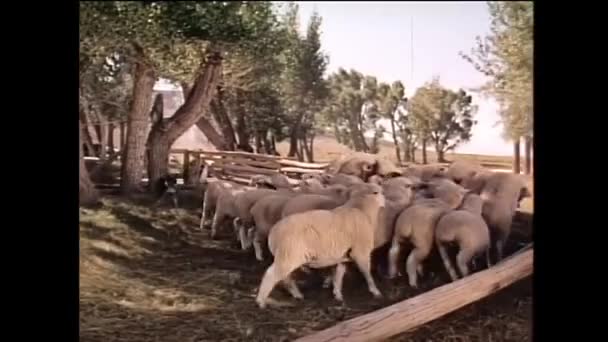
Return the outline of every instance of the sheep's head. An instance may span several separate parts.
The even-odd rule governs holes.
[[[517,207],[519,208],[521,204],[521,201],[528,197],[531,197],[531,193],[528,188],[527,186],[523,186],[520,190],[517,203]]]
[[[350,200],[359,201],[366,201],[370,200],[375,203],[381,208],[385,206],[385,199],[382,187],[376,184],[370,183],[364,183],[355,185],[351,188],[349,192],[349,196]]]
[[[437,178],[428,183],[430,192],[434,197],[439,199],[448,204],[451,209],[456,209],[461,205],[466,194],[468,194],[470,191],[448,179],[439,179]]]
[[[329,194],[328,195],[334,198],[339,199],[343,201],[347,201],[349,197],[349,189],[345,186],[341,184],[336,184],[326,188],[329,192]]]
[[[305,179],[301,180],[299,184],[300,188],[303,192],[307,192],[316,191],[324,188],[323,184],[316,178],[307,178],[309,179]]]

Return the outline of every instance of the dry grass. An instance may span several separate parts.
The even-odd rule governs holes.
[[[332,160],[344,154],[352,152],[347,146],[340,144],[331,136],[317,136],[314,142],[314,157],[316,162],[323,162]],[[452,160],[470,160],[479,162],[490,167],[511,169],[513,159],[509,156],[493,156],[469,154],[447,153],[445,159]],[[394,162],[397,162],[393,144],[388,142],[383,141],[380,145],[379,155],[388,158]],[[283,141],[277,145],[278,152],[285,156],[289,150],[289,141]],[[436,154],[431,147],[427,151],[428,162],[434,162],[437,160]],[[422,162],[422,152],[418,150],[415,157],[417,162]]]
[[[137,202],[109,197],[104,199],[104,207],[97,210],[81,209],[80,230],[80,327],[81,341],[125,342],[148,341],[286,341],[330,326],[336,323],[391,304],[445,283],[447,278],[439,260],[433,258],[428,268],[436,273],[427,276],[421,290],[415,291],[406,286],[404,278],[390,283],[377,276],[380,288],[387,298],[375,301],[368,292],[362,277],[355,271],[346,273],[344,293],[346,304],[342,305],[332,299],[331,291],[320,289],[320,277],[301,277],[304,301],[293,300],[280,287],[273,291],[273,297],[293,306],[261,310],[255,305],[254,296],[263,272],[270,262],[257,263],[251,251],[241,252],[228,231],[216,241],[208,239],[208,232],[198,232],[198,209],[150,210],[150,202],[144,199]],[[525,280],[493,296],[410,333],[395,337],[394,341],[530,341],[531,281]],[[524,238],[516,234],[507,251],[513,252]]]

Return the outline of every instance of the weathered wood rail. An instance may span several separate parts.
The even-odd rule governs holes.
[[[413,329],[490,295],[520,280],[529,276],[533,273],[533,246],[530,244],[506,259],[490,268],[479,272],[384,308],[340,323],[327,329],[297,339],[298,342],[336,342],[340,341],[357,342],[382,340]]]
[[[271,175],[279,172],[287,175],[291,178],[301,178],[302,174],[313,173],[320,173],[329,165],[326,163],[312,163],[300,162],[291,158],[269,155],[265,155],[245,152],[227,151],[210,151],[178,149],[172,149],[169,154],[180,155],[181,162],[184,176],[189,174],[190,162],[199,159],[209,166],[210,174],[217,178],[234,180],[238,182],[248,182],[249,178],[254,175]]]

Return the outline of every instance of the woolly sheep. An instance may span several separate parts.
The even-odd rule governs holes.
[[[343,204],[348,200],[349,192],[348,188],[342,185],[334,185],[329,187],[316,192],[317,193],[303,194],[299,195],[288,200],[282,211],[281,217],[285,217],[296,213],[300,213],[311,210],[322,209],[327,209],[327,210],[335,208]]]
[[[493,173],[487,177],[482,191],[480,195],[484,202],[482,215],[489,227],[492,241],[497,253],[497,261],[502,261],[504,246],[510,234],[513,217],[521,201],[525,198],[531,196],[524,179],[519,175],[507,173]]]
[[[412,165],[406,168],[405,168],[403,172],[403,176],[414,176],[419,178],[423,181],[428,181],[435,177],[444,177],[447,170],[446,166],[440,165]]]
[[[394,229],[394,233],[390,250],[389,251],[389,278],[394,278],[397,274],[397,261],[401,247],[401,243],[407,240],[414,246],[408,257],[406,263],[406,269],[410,286],[417,288],[417,275],[423,272],[422,262],[427,258],[431,251],[434,243],[434,232],[437,222],[442,215],[460,206],[467,190],[453,183],[443,182],[431,184],[430,189],[432,193],[436,198],[416,201],[409,207],[402,211],[397,218]]]
[[[345,270],[344,263],[353,260],[365,278],[370,292],[377,298],[381,296],[370,271],[370,259],[373,248],[374,233],[380,208],[385,205],[381,187],[374,184],[362,184],[352,189],[350,193],[351,197],[344,205],[332,210],[317,210],[291,215],[280,220],[271,230],[268,240],[268,247],[274,258],[274,262],[266,271],[261,282],[256,300],[260,308],[264,308],[270,293],[277,283],[281,280],[293,297],[302,299],[303,297],[291,275],[293,271],[303,266],[322,268],[336,265],[334,276],[334,297],[342,302],[342,282]]]
[[[469,274],[468,263],[476,256],[486,251],[486,256],[487,266],[490,267],[489,253],[490,239],[489,230],[487,225],[481,215],[483,205],[483,201],[479,195],[472,193],[468,193],[465,197],[461,206],[458,210],[451,211],[441,217],[438,222],[435,231],[435,242],[443,262],[445,268],[453,281],[457,280],[458,276],[451,263],[445,246],[454,242],[459,246],[459,251],[456,257],[458,267],[463,278]]]

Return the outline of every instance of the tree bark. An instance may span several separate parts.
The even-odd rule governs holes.
[[[513,173],[520,174],[520,162],[521,164],[520,155],[520,138],[517,138],[514,142],[513,146],[514,148],[513,170]]]
[[[397,139],[397,135],[396,131],[394,118],[391,118],[391,131],[393,139],[396,156],[398,163],[401,163],[401,158],[399,144]]]
[[[99,194],[90,178],[88,171],[86,168],[84,160],[83,141],[82,137],[83,133],[82,129],[79,129],[79,146],[80,144],[79,153],[79,204],[83,206],[88,206],[97,205],[99,202]]]
[[[232,151],[235,149],[236,141],[234,129],[231,121],[229,117],[224,104],[223,97],[224,92],[222,87],[218,85],[216,96],[211,103],[211,112],[215,120],[219,126],[222,132],[225,143],[225,149]]]
[[[123,154],[126,141],[126,124],[123,122],[121,122],[119,126],[119,147],[121,154],[122,152]]]
[[[115,144],[114,140],[115,124],[113,123],[109,123],[108,126],[108,130],[107,134],[108,138],[108,149],[111,157],[112,156],[115,154]]]
[[[146,135],[149,123],[148,112],[151,106],[153,90],[156,78],[153,68],[145,60],[141,47],[135,47],[138,51],[138,57],[135,64],[133,94],[132,101],[127,123],[128,130],[125,150],[123,156],[121,174],[121,192],[128,193],[141,190],[140,185],[144,169],[144,160],[146,152]]]
[[[310,142],[308,147],[309,155],[309,162],[313,163],[314,161],[314,143],[315,135],[313,132],[310,137]]]
[[[438,163],[444,163],[446,162],[445,157],[445,151],[440,147],[436,146],[436,150],[437,160]]]
[[[532,159],[531,155],[532,149],[532,138],[531,136],[527,136],[525,137],[524,138],[524,144],[525,144],[524,148],[525,158],[525,167],[524,171],[526,175],[527,175],[531,174],[532,166]]]
[[[254,137],[255,151],[255,153],[260,154],[265,154],[262,152],[264,152],[262,148],[262,142],[261,133],[259,132],[257,132]]]
[[[224,138],[217,131],[206,117],[202,116],[196,123],[197,128],[204,134],[212,145],[218,150],[227,150],[228,148],[227,144]],[[190,94],[191,87],[187,83],[183,82],[181,83],[184,100],[184,104],[188,98]]]
[[[423,164],[427,164],[428,163],[427,154],[427,140],[428,139],[424,138],[422,140],[422,162]]]
[[[108,150],[108,123],[106,122],[101,122],[99,126],[100,126],[100,134],[101,138],[100,143],[100,160],[104,162],[107,158]]]
[[[244,96],[243,91],[236,89],[236,134],[238,137],[238,148],[244,151],[252,152],[253,150],[250,144],[250,134],[247,128],[245,117],[245,100]]]
[[[195,124],[201,128],[199,124],[205,112],[209,110],[209,106],[217,88],[217,84],[220,78],[221,72],[221,57],[219,52],[215,52],[210,55],[201,71],[200,70],[192,89],[186,100],[177,110],[171,118],[155,123],[151,131],[148,139],[149,153],[149,177],[152,188],[157,183],[159,179],[168,173],[168,164],[170,148],[176,140]],[[218,145],[222,145],[223,141],[220,137],[209,135],[205,131],[211,129],[217,134],[211,125],[207,120],[203,120],[203,131],[213,144],[213,139],[217,139],[221,141]]]

